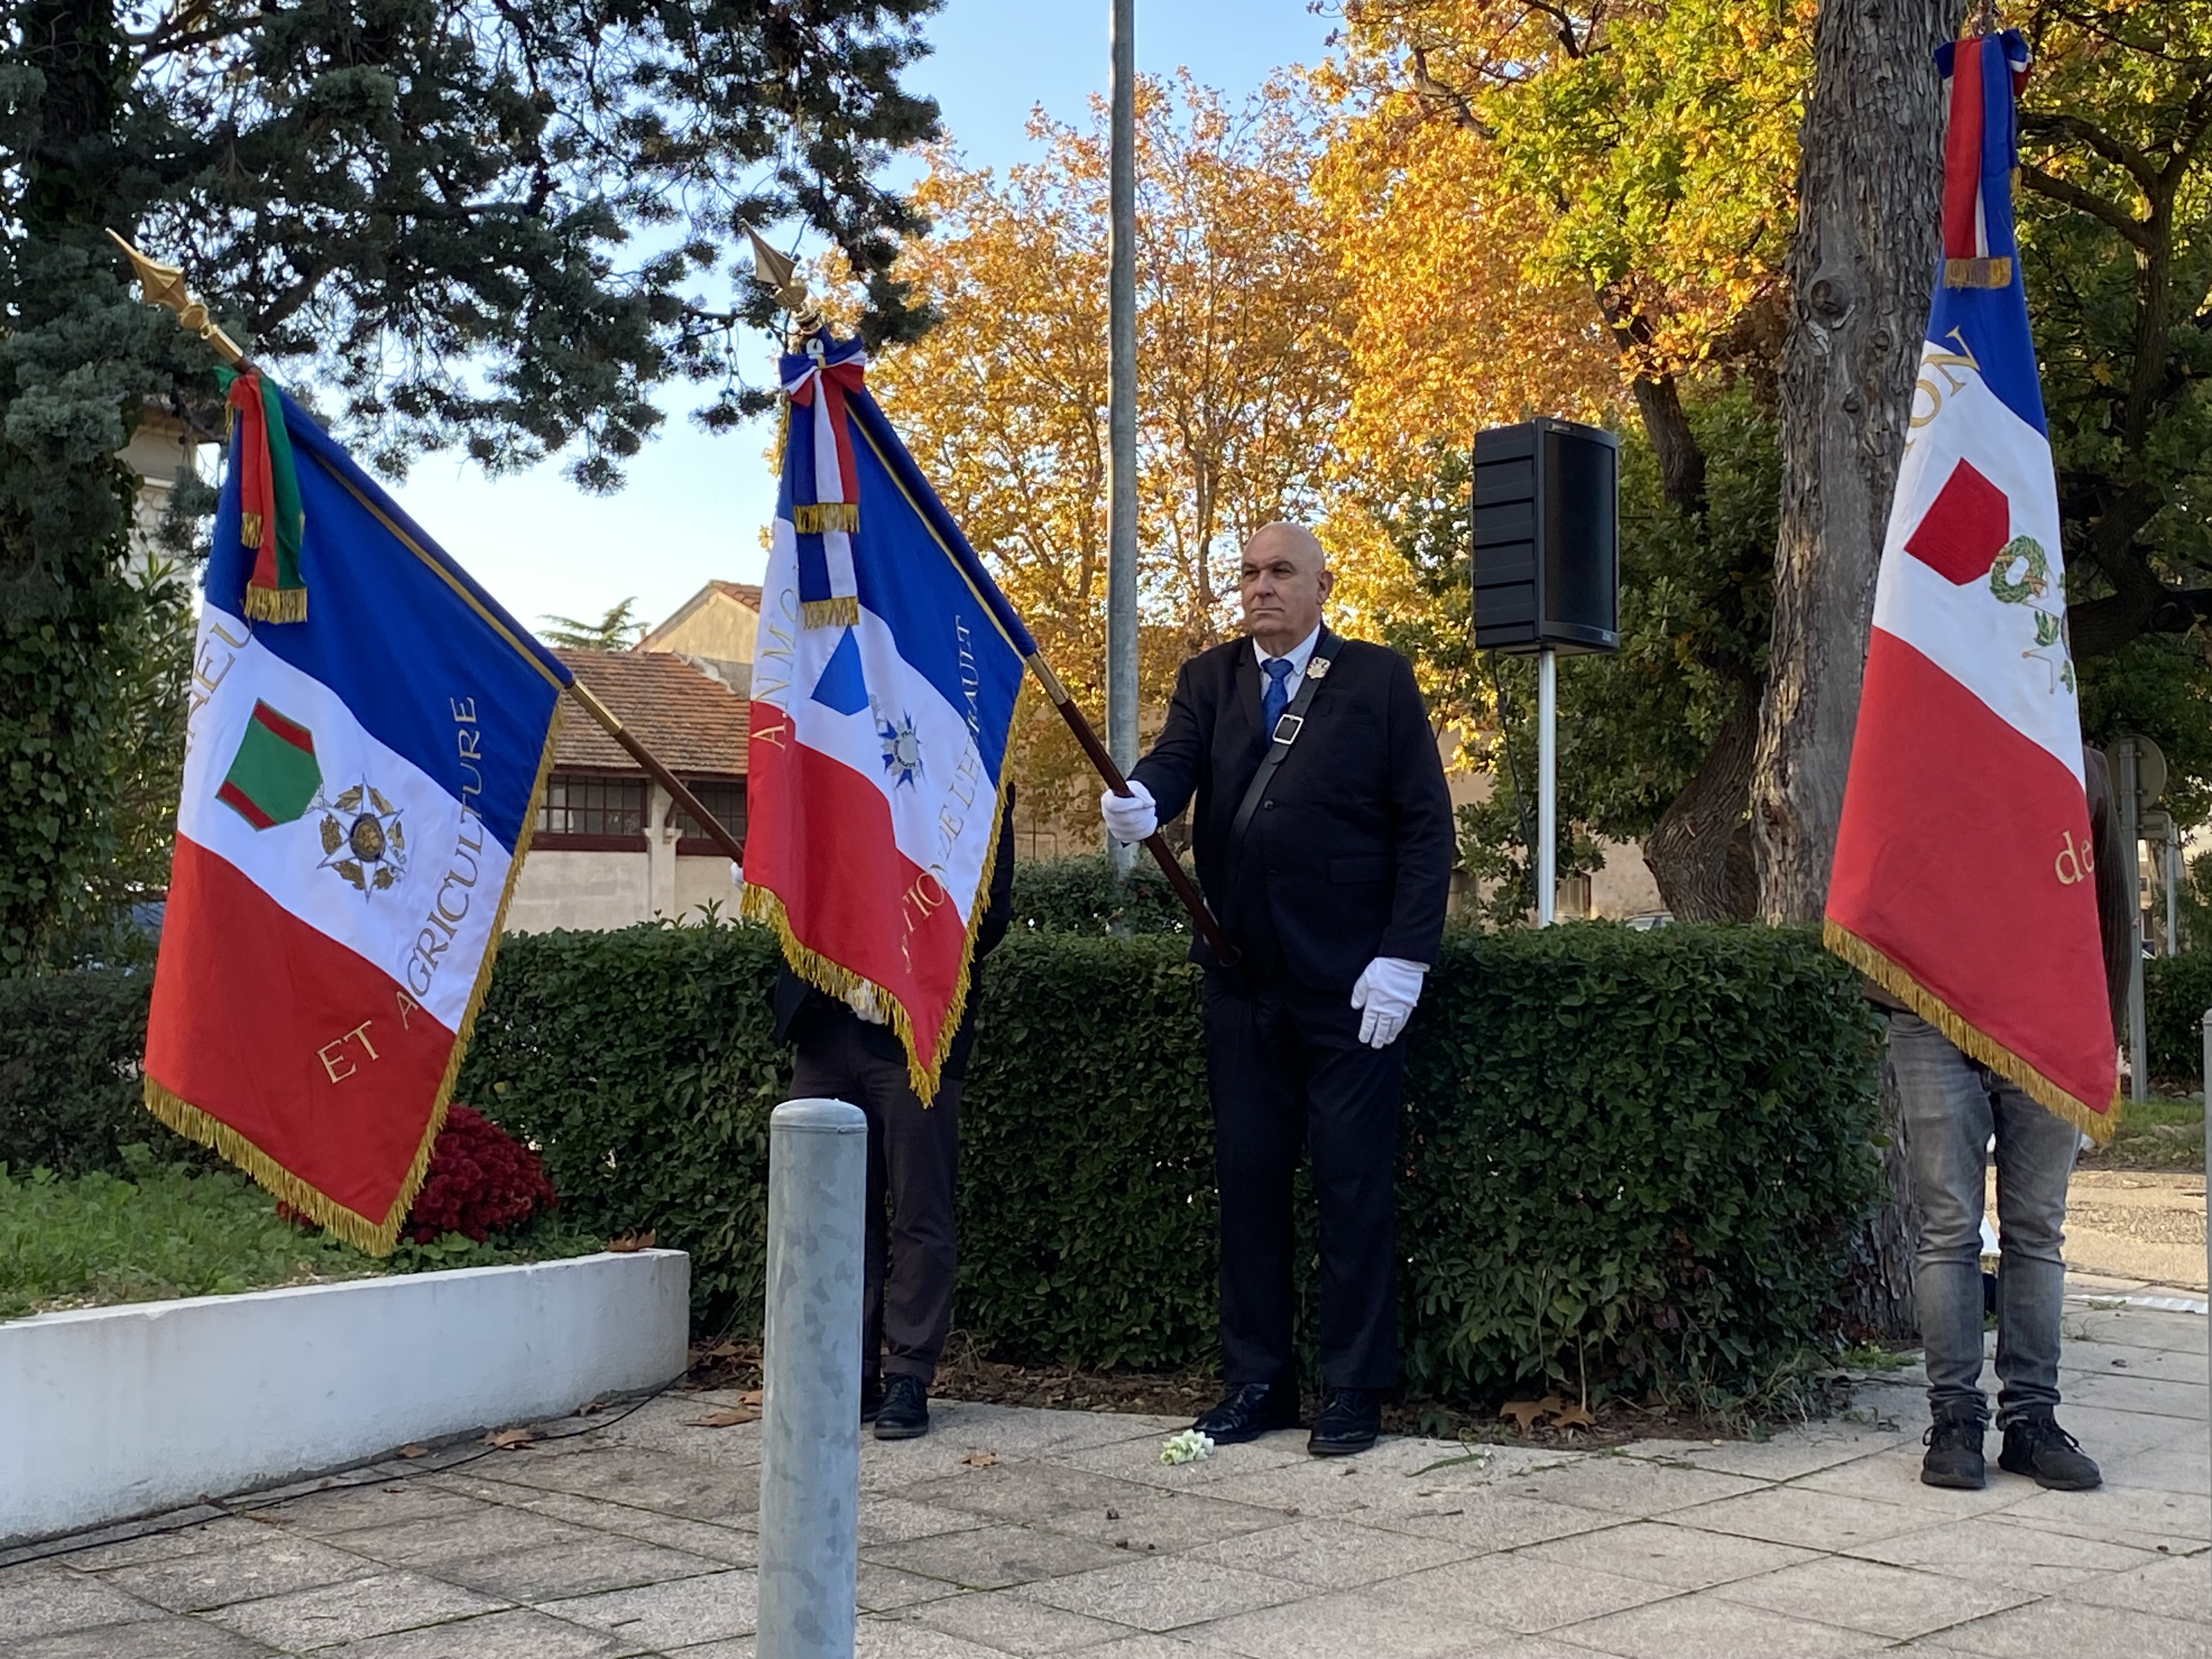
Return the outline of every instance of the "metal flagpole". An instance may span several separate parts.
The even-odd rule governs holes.
[[[2140,871],[2142,752],[2139,739],[2124,735],[2113,745],[2118,760],[2122,854],[2130,921],[2130,985],[2128,1007],[2128,1045],[2130,1066],[2130,1100],[2141,1104],[2148,1096],[2147,1041],[2142,947],[2143,937]]]
[[[1537,840],[1535,870],[1537,921],[1540,927],[1550,927],[1555,921],[1557,879],[1556,861],[1557,818],[1556,738],[1556,651],[1546,645],[1538,654],[1539,697],[1539,745]]]
[[[1107,628],[1107,720],[1109,751],[1119,769],[1125,773],[1139,759],[1138,676],[1135,279],[1134,0],[1112,0],[1109,186],[1109,494]],[[1108,837],[1118,872],[1127,874],[1133,854]]]

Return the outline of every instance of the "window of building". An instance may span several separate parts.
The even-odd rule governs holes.
[[[746,832],[746,799],[744,781],[687,781],[687,787],[723,829],[742,844]],[[720,848],[708,839],[704,829],[684,810],[678,806],[674,813],[679,833],[679,850],[695,850],[685,843],[697,843],[696,851],[720,853]]]
[[[550,779],[539,813],[538,829],[539,834],[635,839],[642,836],[645,816],[645,784],[643,780],[597,775],[556,774]]]

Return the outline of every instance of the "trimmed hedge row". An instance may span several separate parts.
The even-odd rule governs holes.
[[[1828,1331],[1853,1237],[1876,1194],[1873,1098],[1879,1036],[1851,977],[1805,933],[1756,928],[1566,927],[1540,933],[1451,936],[1413,1024],[1401,1149],[1401,1350],[1407,1385],[1439,1398],[1480,1401],[1544,1380],[1638,1392],[1666,1379],[1747,1380]],[[959,1323],[1001,1356],[1097,1366],[1181,1367],[1211,1364],[1215,1346],[1215,1208],[1196,975],[1173,936],[1082,937],[1042,928],[1012,937],[983,972],[977,1048],[963,1102]],[[788,1083],[790,1056],[770,1040],[773,937],[749,926],[516,936],[506,941],[458,1095],[538,1145],[570,1224],[606,1234],[655,1228],[662,1243],[691,1251],[700,1322],[756,1321],[763,1272],[768,1116]],[[0,1159],[93,1168],[120,1142],[167,1135],[135,1103],[146,975],[96,974],[0,984]]]
[[[1639,1391],[1663,1377],[1747,1378],[1826,1329],[1851,1240],[1876,1193],[1872,1108],[1878,1036],[1853,980],[1807,933],[1753,928],[1575,928],[1450,939],[1414,1022],[1401,1152],[1401,1343],[1407,1384],[1443,1398],[1488,1398],[1528,1379],[1578,1380]],[[1170,1368],[1208,1364],[1214,1348],[1215,1212],[1196,975],[1175,939],[1038,935],[1012,937],[984,973],[977,1048],[964,1099],[958,1322],[1000,1355],[1070,1364]],[[768,1039],[773,940],[749,927],[529,936],[507,941],[462,1083],[467,1096],[540,1145],[568,1214],[611,1231],[647,1228],[692,1253],[702,1321],[757,1308],[763,1275],[766,1120],[787,1078],[788,1060]]]
[[[2212,1006],[2212,951],[2197,951],[2145,960],[2145,1010],[2151,1078],[2159,1083],[2195,1090],[2203,1088],[2203,1018]]]

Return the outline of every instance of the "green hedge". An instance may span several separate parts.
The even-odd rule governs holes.
[[[1449,939],[1412,1027],[1399,1193],[1402,1353],[1407,1385],[1437,1398],[1481,1401],[1544,1378],[1640,1392],[1657,1382],[1745,1380],[1828,1332],[1851,1240],[1875,1193],[1872,1097],[1878,1037],[1852,978],[1802,932],[1681,926],[1646,933],[1588,925]],[[1215,1207],[1196,977],[1174,936],[1078,937],[1042,927],[1011,937],[983,974],[978,1045],[964,1101],[958,1322],[1004,1357],[1170,1369],[1211,1364],[1215,1340]],[[459,1094],[539,1144],[570,1224],[604,1234],[649,1229],[693,1255],[698,1319],[755,1321],[763,1277],[767,1116],[786,1089],[790,1057],[769,1038],[775,942],[760,929],[724,927],[519,936],[506,940]],[[81,1170],[113,1162],[117,1145],[163,1133],[136,1103],[145,976],[92,973],[0,985],[0,1160]]]
[[[1742,1378],[1825,1330],[1852,1237],[1876,1189],[1870,1146],[1876,1036],[1852,979],[1803,933],[1752,928],[1574,928],[1450,939],[1413,1027],[1400,1200],[1403,1352],[1408,1385],[1441,1397],[1486,1398],[1545,1375],[1639,1390],[1665,1377]],[[1214,1205],[1195,975],[1174,938],[1083,939],[1042,934],[1012,938],[984,975],[978,1046],[963,1106],[960,1324],[1009,1358],[1165,1368],[1208,1364],[1214,1343]],[[648,1227],[693,1254],[702,1319],[750,1315],[761,1291],[766,1124],[789,1063],[767,1040],[772,941],[744,928],[529,936],[508,940],[463,1082],[464,1093],[539,1143],[569,1212],[611,1231]]]
[[[2176,956],[2148,959],[2144,963],[2146,1022],[2151,1077],[2159,1083],[2195,1091],[2203,1087],[2203,1018],[2212,1006],[2212,951],[2195,951]]]
[[[1105,854],[1017,863],[1012,894],[1013,927],[1023,931],[1086,933],[1097,936],[1188,932],[1187,913],[1148,853],[1139,850],[1127,878],[1119,878]]]
[[[126,1173],[121,1148],[134,1142],[153,1145],[162,1159],[200,1160],[199,1149],[167,1128],[142,1108],[140,1076],[151,975],[143,971],[100,969],[0,981],[0,1161],[20,1172],[43,1166],[64,1176]]]

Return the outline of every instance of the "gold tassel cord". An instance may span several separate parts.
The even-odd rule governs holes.
[[[831,532],[856,532],[858,528],[858,504],[848,502],[802,503],[793,507],[793,514],[794,532],[802,534],[820,534]]]
[[[856,596],[845,596],[823,600],[805,601],[799,606],[802,628],[848,627],[858,626],[859,608]]]
[[[1824,944],[1832,952],[1936,1028],[1964,1053],[2014,1084],[2039,1104],[2085,1133],[2100,1146],[2108,1144],[2118,1128],[2124,1099],[2117,1089],[2109,1111],[2098,1112],[2051,1080],[2021,1057],[1987,1036],[1925,988],[1903,967],[1832,919],[1824,924]]]
[[[277,623],[301,623],[307,619],[308,597],[307,588],[270,588],[250,585],[246,588],[241,609],[247,619]]]
[[[241,511],[240,523],[240,540],[244,546],[258,550],[262,544],[264,528],[262,515],[257,512]]]
[[[484,953],[422,1136],[397,1195],[380,1222],[371,1219],[337,1202],[286,1169],[233,1127],[175,1094],[148,1074],[143,1081],[143,1097],[149,1112],[179,1133],[214,1150],[267,1190],[325,1230],[373,1257],[388,1256],[396,1245],[400,1230],[425,1179],[438,1136],[445,1127],[452,1095],[491,979],[506,916],[523,868],[566,710],[556,702]]]

